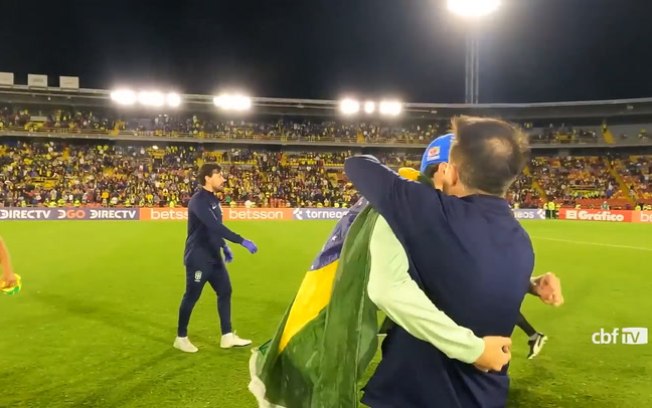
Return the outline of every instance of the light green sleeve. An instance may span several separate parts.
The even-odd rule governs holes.
[[[442,311],[435,306],[408,273],[409,265],[406,253],[383,216],[378,216],[370,241],[371,260],[368,293],[371,300],[393,321],[413,336],[433,345],[449,357],[468,363],[474,363],[484,351],[484,343],[482,339],[475,336],[471,330],[458,325]]]

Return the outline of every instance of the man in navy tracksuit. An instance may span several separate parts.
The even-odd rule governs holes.
[[[198,180],[203,187],[193,195],[188,205],[188,226],[184,257],[184,263],[186,267],[186,290],[180,306],[177,335],[173,346],[181,351],[193,353],[199,351],[187,338],[187,329],[191,314],[206,282],[210,284],[218,296],[217,306],[222,335],[220,344],[222,348],[251,345],[251,341],[239,338],[231,329],[231,284],[224,262],[231,262],[234,256],[224,239],[242,245],[251,253],[257,252],[257,247],[253,242],[246,240],[223,225],[220,204],[214,193],[222,187],[224,180],[220,165],[213,163],[207,163],[202,166],[198,175]],[[225,253],[223,261],[221,252]]]
[[[450,147],[454,138],[454,134],[447,134],[437,138],[431,142],[424,152],[420,168],[420,173],[426,177],[428,181],[432,183],[435,188],[442,190],[442,172],[439,171],[440,167],[443,169],[446,165],[450,151]],[[530,350],[527,357],[529,359],[535,358],[541,351],[548,338],[543,333],[539,332],[530,324],[522,313],[518,317],[516,325],[524,331],[528,337],[528,346]],[[530,293],[539,296],[541,293],[536,290],[542,287],[541,284],[556,284],[557,278],[551,272],[537,278],[530,289]],[[557,306],[563,304],[563,297],[560,290],[550,297],[540,296],[545,303]]]
[[[455,141],[451,148],[449,162],[443,169],[444,193],[424,184],[403,179],[372,157],[366,156],[349,158],[345,164],[345,171],[358,190],[384,217],[405,249],[409,259],[411,276],[434,303],[458,324],[469,328],[479,337],[490,335],[511,336],[524,297],[527,293],[534,264],[534,256],[530,238],[515,218],[503,195],[525,166],[529,149],[524,135],[511,125],[498,120],[462,117],[454,120]],[[373,408],[478,407],[497,408],[506,406],[509,383],[507,367],[498,373],[485,373],[470,365],[449,358],[430,344],[419,340],[398,326],[390,330],[383,346],[383,359],[366,387],[363,402]]]

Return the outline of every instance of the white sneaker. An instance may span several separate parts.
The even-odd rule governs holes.
[[[194,353],[198,351],[198,348],[191,343],[188,338],[189,337],[176,337],[175,341],[174,342],[173,347],[187,353]]]
[[[252,344],[252,341],[247,339],[243,339],[239,337],[234,333],[228,333],[221,337],[220,347],[224,349],[235,347],[243,347]]]
[[[543,333],[538,333],[533,336],[533,338],[527,342],[530,347],[530,351],[527,357],[528,359],[532,359],[536,357],[541,351],[544,345],[548,339]]]

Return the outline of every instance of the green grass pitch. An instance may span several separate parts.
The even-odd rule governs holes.
[[[201,351],[191,356],[171,348],[175,334],[177,311],[184,284],[182,256],[186,224],[174,222],[148,223],[110,222],[2,222],[0,231],[10,248],[16,272],[23,276],[24,290],[16,297],[0,296],[0,407],[255,407],[254,401],[247,391],[249,349],[222,351],[218,346],[218,325],[215,296],[208,284],[192,317],[189,335]],[[652,407],[652,345],[593,345],[590,336],[601,328],[652,327],[652,229],[647,225],[550,221],[527,222],[536,250],[536,274],[553,270],[562,278],[566,304],[556,310],[529,296],[522,307],[532,324],[551,338],[539,358],[526,360],[526,337],[515,329],[510,405],[516,407]],[[238,246],[230,272],[234,288],[233,321],[238,333],[260,344],[271,336],[309,266],[334,224],[330,222],[242,222],[229,224],[235,230],[258,243],[261,251],[251,256]]]

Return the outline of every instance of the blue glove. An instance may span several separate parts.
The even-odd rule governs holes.
[[[256,253],[258,249],[256,245],[251,241],[245,239],[241,244],[244,247],[252,254]]]
[[[232,262],[233,258],[233,254],[230,248],[226,245],[223,247],[224,259],[226,263],[228,263]]]

